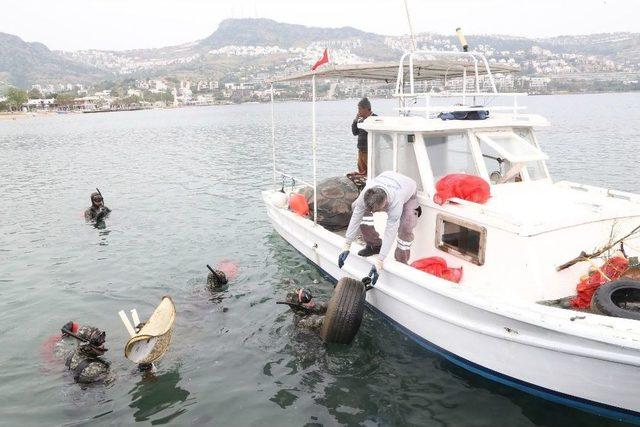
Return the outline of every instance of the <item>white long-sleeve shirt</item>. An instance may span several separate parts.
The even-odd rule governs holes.
[[[387,196],[388,204],[387,212],[388,216],[387,222],[380,252],[380,258],[384,259],[389,252],[398,231],[404,204],[416,194],[417,186],[415,181],[408,177],[393,171],[385,171],[376,177],[370,180],[352,205],[353,212],[350,221],[345,237],[348,244],[352,243],[358,234],[360,223],[365,213],[364,195],[367,189],[375,186],[380,187],[384,190]]]

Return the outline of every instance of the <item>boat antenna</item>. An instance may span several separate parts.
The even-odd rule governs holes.
[[[457,27],[459,28],[456,28],[456,35],[461,45],[464,52],[468,52],[468,45],[467,43],[461,27]]]
[[[405,9],[410,32],[413,51],[417,51],[415,37],[412,23],[410,16],[408,4],[408,0],[404,0]]]

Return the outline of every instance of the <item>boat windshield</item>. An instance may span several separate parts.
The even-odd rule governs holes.
[[[399,134],[398,137],[397,160],[397,171],[411,178],[416,182],[418,191],[422,191],[423,187],[418,164],[414,150],[414,146],[416,135],[414,134]]]
[[[526,139],[512,131],[501,131],[497,132],[477,132],[476,135],[480,144],[480,149],[491,184],[499,184],[511,182],[520,182],[524,180],[534,180],[546,178],[546,174],[543,163],[547,156],[534,145],[531,140]]]
[[[536,180],[545,179],[549,177],[546,166],[544,161],[540,160],[540,161],[529,162],[527,165],[527,170],[530,180]],[[538,149],[539,147],[536,142],[532,132],[531,128],[517,128],[513,131],[519,136]]]
[[[543,160],[548,158],[537,146],[530,129],[512,129],[494,131],[462,132],[442,134],[423,134],[423,139],[433,175],[433,182],[436,182],[447,174],[462,173],[480,176],[494,184],[510,183],[545,179],[549,177]],[[406,156],[398,150],[398,167],[403,162],[406,174],[412,172],[412,165],[408,164]]]
[[[431,165],[435,182],[446,175],[454,173],[463,173],[475,175],[479,175],[478,169],[475,162],[473,153],[469,139],[466,133],[454,133],[456,134],[436,135],[429,135],[424,137],[425,144],[427,152]]]

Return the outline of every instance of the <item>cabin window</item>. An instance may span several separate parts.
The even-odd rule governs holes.
[[[534,162],[529,162],[527,165],[527,169],[529,176],[531,180],[537,180],[549,178],[543,161],[536,161]],[[530,128],[517,128],[513,131],[519,136],[535,147],[539,148],[535,142]]]
[[[481,152],[486,165],[490,180],[492,184],[500,184],[510,182],[518,182],[523,180],[523,170],[531,168],[535,169],[537,164],[548,157],[537,148],[537,147],[515,133],[510,131],[504,131],[500,132],[479,132],[476,134],[480,142]]]
[[[486,228],[458,219],[444,216],[440,213],[437,217],[436,232],[436,246],[443,251],[478,265],[484,265],[486,235]]]
[[[422,182],[414,149],[415,134],[400,134],[398,137],[397,166],[397,171],[402,174],[411,178],[416,182],[418,191],[423,191]]]
[[[451,135],[431,136],[425,137],[425,144],[435,181],[446,175],[454,173],[463,173],[475,175],[479,175],[471,149],[469,140],[466,134],[449,134]]]
[[[394,150],[393,135],[381,133],[376,133],[373,138],[373,176],[376,176],[385,171],[390,171],[394,170],[393,163],[393,148]]]

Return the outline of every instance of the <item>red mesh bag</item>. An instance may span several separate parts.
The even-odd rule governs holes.
[[[576,288],[577,290],[577,295],[571,302],[573,307],[582,309],[590,307],[592,297],[597,288],[608,281],[598,270],[590,273],[588,277],[580,281]],[[628,268],[628,260],[623,257],[613,257],[608,259],[600,269],[611,281],[616,280],[622,276]]]
[[[449,268],[445,260],[439,257],[430,257],[428,258],[424,258],[414,261],[411,266],[427,273],[444,279],[458,284],[462,276],[462,268]]]
[[[305,217],[309,215],[309,207],[306,199],[303,194],[291,193],[289,203],[289,208],[294,212],[300,215]]]
[[[465,174],[449,174],[440,179],[436,184],[436,193],[434,197],[434,202],[440,205],[444,204],[448,200],[454,197],[477,203],[485,204],[490,196],[490,186],[485,180],[477,176]]]

